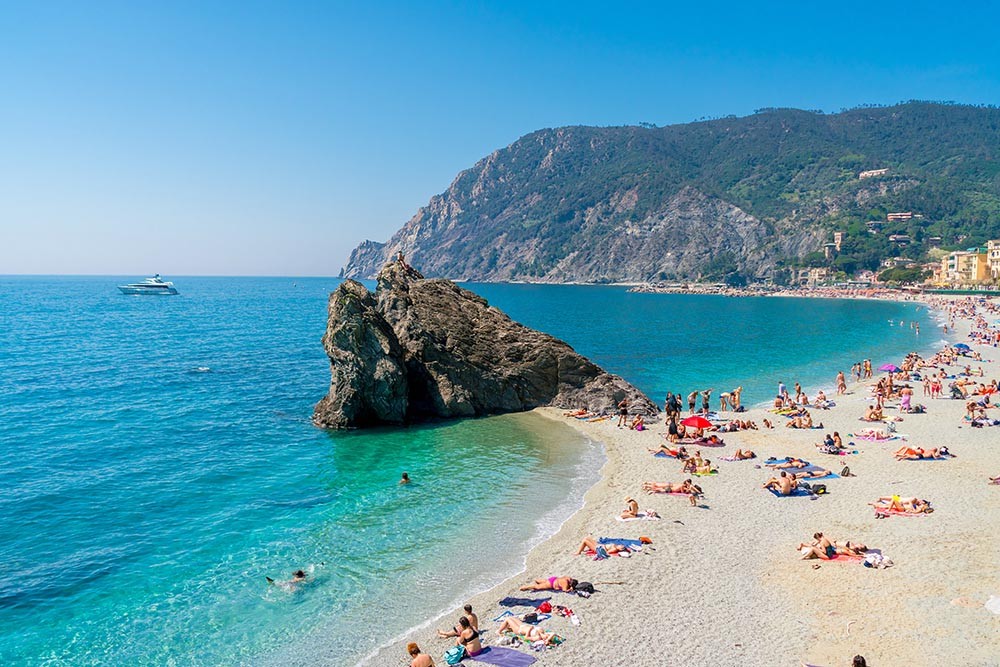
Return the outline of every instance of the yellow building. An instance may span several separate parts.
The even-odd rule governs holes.
[[[949,283],[963,285],[970,285],[988,280],[991,276],[987,247],[979,247],[950,253],[942,261],[942,271],[945,278]]]
[[[1000,278],[1000,240],[990,240],[987,245],[987,259],[989,267],[990,277],[995,280]]]

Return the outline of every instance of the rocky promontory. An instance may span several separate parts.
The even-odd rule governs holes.
[[[654,416],[659,410],[650,399],[620,377],[609,374],[558,339],[519,324],[478,296],[445,279],[426,279],[413,268],[398,260],[385,266],[378,275],[374,294],[354,280],[345,280],[330,296],[327,329],[322,341],[331,363],[330,391],[315,407],[314,422],[321,427],[343,428],[412,423],[441,418],[457,418],[529,410],[537,407],[584,408],[596,412],[612,412],[623,398],[629,398],[630,412]]]

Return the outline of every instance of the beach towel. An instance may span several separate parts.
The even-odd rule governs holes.
[[[904,461],[942,461],[947,460],[953,458],[953,455],[947,454],[948,455],[943,455],[939,458],[935,458],[929,457],[916,459],[906,458],[898,459]]]
[[[678,457],[665,451],[666,450],[661,450],[654,453],[653,456],[657,457],[677,459]]]
[[[695,472],[690,474],[701,477],[716,475],[718,474],[718,470],[713,470],[709,472]],[[689,495],[687,494],[681,494],[684,495]]]
[[[650,520],[660,520],[661,517],[657,516],[650,516],[645,512],[639,512],[637,517],[631,518],[622,518],[621,516],[617,517],[617,521],[623,521]],[[682,495],[688,495],[686,494],[679,494]]]
[[[602,537],[598,539],[598,543],[603,545],[606,544],[616,544],[637,549],[641,549],[643,545],[642,541],[638,539]]]
[[[498,604],[507,607],[526,606],[536,608],[541,604],[552,599],[551,596],[546,598],[538,599],[525,598],[508,596],[500,600]]]
[[[914,513],[892,509],[875,507],[875,511],[876,515],[893,516],[916,517],[926,516],[926,513]]]
[[[777,489],[771,488],[766,489],[773,495],[780,498],[810,496],[814,495],[810,491],[800,488],[793,489],[791,493],[788,496],[782,495]]]
[[[492,646],[487,646],[479,654],[471,657],[471,660],[502,667],[526,667],[535,663],[538,660],[533,656],[511,648]]]
[[[535,620],[533,621],[525,619],[521,619],[525,622],[534,625],[536,625],[551,618],[551,614],[541,613],[539,614],[535,614]],[[499,622],[508,617],[518,616],[520,618],[520,615],[515,614],[509,610],[507,610],[492,620],[495,622]]]

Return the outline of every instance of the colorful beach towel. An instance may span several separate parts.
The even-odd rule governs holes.
[[[926,513],[915,513],[897,510],[896,509],[880,508],[875,508],[875,515],[893,516],[914,517],[919,517],[926,516]]]

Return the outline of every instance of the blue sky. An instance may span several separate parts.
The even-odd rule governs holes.
[[[579,124],[675,123],[780,105],[832,111],[861,104],[923,99],[1000,104],[1000,10],[957,3],[585,3],[484,3],[186,2],[154,3],[10,2],[0,6],[0,273],[335,275],[356,243],[368,238],[384,241],[457,174],[491,151],[537,128]]]

